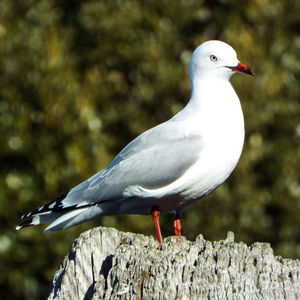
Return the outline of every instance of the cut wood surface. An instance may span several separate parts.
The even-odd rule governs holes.
[[[84,233],[75,241],[70,252],[54,276],[52,291],[48,299],[177,299],[300,299],[300,260],[284,259],[274,255],[269,243],[255,243],[249,246],[241,242],[234,242],[234,234],[229,231],[225,240],[214,242],[206,241],[201,234],[193,241],[189,241],[182,237],[167,237],[161,245],[152,237],[137,234],[120,232],[111,228],[98,227]]]

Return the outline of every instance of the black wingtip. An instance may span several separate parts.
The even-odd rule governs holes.
[[[21,220],[23,220],[32,217],[37,214],[49,211],[54,211],[52,212],[58,211],[61,209],[62,205],[62,200],[66,197],[68,193],[64,193],[66,194],[63,194],[54,200],[54,201],[47,203],[44,205],[25,214],[21,216]],[[52,208],[49,208],[50,207]]]
[[[14,229],[18,230],[21,230],[22,228],[34,225],[32,222],[33,222],[33,218],[31,218],[26,221],[15,227],[17,228]]]
[[[21,220],[23,220],[31,216],[33,212],[33,211],[30,212],[21,216]]]

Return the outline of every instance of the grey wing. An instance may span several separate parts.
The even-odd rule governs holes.
[[[130,186],[137,185],[149,189],[156,189],[167,185],[171,183],[182,176],[188,168],[194,164],[199,157],[202,146],[202,141],[201,136],[194,134],[187,136],[183,134],[180,126],[167,122],[147,131],[138,137],[125,147],[106,169],[96,174],[92,177],[79,185],[73,188],[62,201],[63,207],[78,205],[77,207],[99,202],[122,198],[122,194],[125,189]]]

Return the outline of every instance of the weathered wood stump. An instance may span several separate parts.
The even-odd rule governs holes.
[[[274,256],[269,244],[265,243],[255,243],[249,247],[243,243],[235,243],[233,233],[229,232],[226,240],[215,242],[206,241],[201,234],[193,241],[188,241],[183,237],[167,237],[161,245],[151,237],[138,234],[120,232],[114,229],[98,227],[84,233],[74,242],[70,252],[55,275],[52,290],[48,299],[178,299],[300,299],[300,260],[285,259]]]

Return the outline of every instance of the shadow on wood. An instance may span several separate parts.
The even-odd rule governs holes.
[[[188,241],[183,237],[167,237],[161,245],[151,237],[138,234],[120,232],[111,228],[98,227],[84,233],[75,241],[70,252],[55,275],[52,290],[48,299],[191,299],[300,299],[300,264],[299,260],[284,259],[274,256],[269,244],[265,243],[255,243],[249,247],[243,243],[234,243],[234,233],[228,231],[227,240],[215,242],[206,241],[200,234],[194,242]]]

